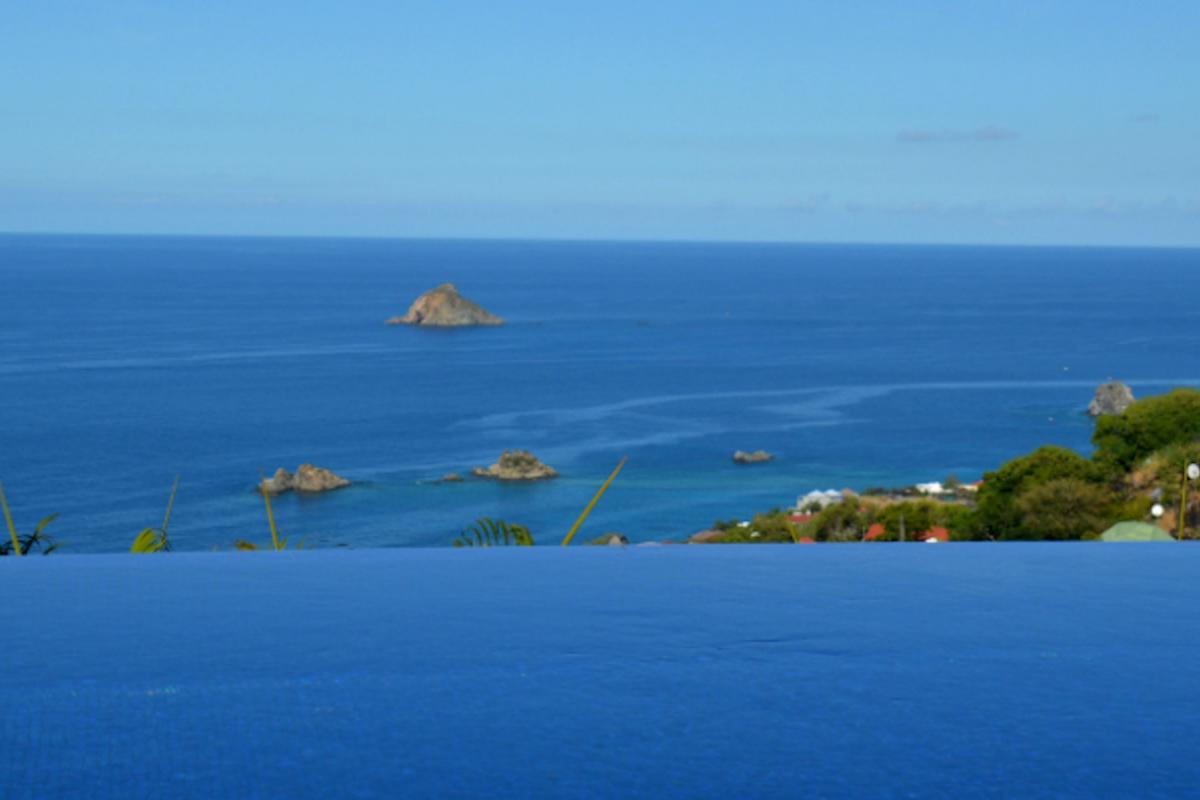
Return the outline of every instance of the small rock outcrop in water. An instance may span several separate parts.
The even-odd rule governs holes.
[[[411,306],[405,316],[388,318],[387,324],[394,325],[404,324],[437,327],[453,327],[503,324],[503,320],[487,311],[477,304],[462,297],[453,283],[445,283],[421,295]]]
[[[1090,403],[1086,413],[1091,416],[1118,415],[1124,412],[1135,400],[1132,390],[1126,385],[1119,381],[1111,381],[1098,387],[1094,397]]]
[[[263,481],[259,488],[275,496],[292,490],[307,493],[317,493],[339,489],[350,485],[349,481],[333,473],[332,471],[309,464],[302,464],[294,474],[283,468],[279,468],[272,477]]]
[[[558,476],[557,471],[542,462],[531,453],[521,450],[507,450],[500,457],[496,463],[486,468],[476,467],[471,473],[478,477],[506,481],[530,481],[554,478]]]
[[[774,456],[763,450],[749,452],[737,450],[732,458],[734,462],[740,464],[749,464],[769,462],[773,460]]]
[[[589,545],[608,546],[624,546],[629,544],[629,540],[625,535],[618,532],[610,532],[602,535],[590,541]]]
[[[443,483],[456,483],[461,482],[464,480],[462,476],[457,473],[448,473],[439,480]]]

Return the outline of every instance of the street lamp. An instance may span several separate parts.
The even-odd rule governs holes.
[[[1177,530],[1177,541],[1183,541],[1186,527],[1187,493],[1189,481],[1200,479],[1200,464],[1195,463],[1191,463],[1186,466],[1181,486],[1181,494],[1180,509]]]

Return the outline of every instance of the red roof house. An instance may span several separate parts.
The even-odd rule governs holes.
[[[934,527],[927,531],[920,533],[917,538],[921,541],[927,542],[933,540],[940,542],[950,542],[950,536],[948,530],[943,527]]]

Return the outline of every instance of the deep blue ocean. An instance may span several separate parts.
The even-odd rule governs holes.
[[[183,476],[170,533],[178,550],[228,549],[236,538],[268,541],[262,502],[252,489],[260,474],[310,461],[356,481],[352,488],[319,497],[282,496],[275,506],[283,534],[314,546],[448,545],[463,526],[484,515],[526,524],[540,544],[556,542],[622,455],[629,463],[579,536],[583,540],[613,530],[637,540],[685,537],[713,521],[789,504],[810,489],[906,484],[954,475],[967,480],[1045,442],[1087,450],[1092,422],[1081,414],[1097,384],[1112,376],[1129,382],[1139,396],[1200,382],[1200,250],[562,242],[0,236],[0,476],[21,529],[52,513],[63,552],[122,551],[141,528],[159,524],[173,479]],[[431,330],[383,325],[422,292],[446,280],[509,322],[502,328]],[[511,447],[528,448],[564,474],[558,481],[526,485],[435,482],[442,474],[489,463]],[[760,448],[778,454],[772,464],[741,468],[730,461],[733,450]]]

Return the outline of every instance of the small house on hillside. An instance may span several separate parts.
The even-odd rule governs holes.
[[[943,527],[937,526],[925,531],[917,534],[915,538],[920,541],[929,543],[936,542],[950,542],[950,535],[947,529]]]
[[[805,513],[815,509],[823,509],[830,505],[841,502],[844,498],[843,493],[832,489],[822,491],[813,491],[798,498],[795,507],[798,512]]]

